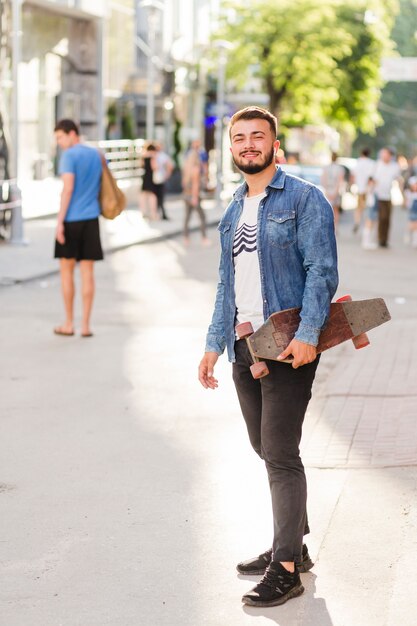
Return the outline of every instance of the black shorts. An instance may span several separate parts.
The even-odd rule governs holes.
[[[63,258],[81,260],[93,260],[95,261],[103,259],[103,253],[101,245],[98,218],[80,221],[64,222],[65,245],[55,241],[55,258]]]

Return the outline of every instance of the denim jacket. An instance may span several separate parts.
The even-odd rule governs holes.
[[[294,307],[301,307],[301,320],[295,336],[300,341],[316,346],[320,333],[328,319],[330,303],[338,284],[337,255],[332,208],[319,189],[310,183],[288,174],[279,168],[266,189],[266,194],[259,206],[257,226],[257,251],[259,259],[264,321],[274,312]],[[244,198],[247,192],[247,186],[244,182],[236,191],[220,222],[221,255],[217,291],[213,316],[208,330],[205,350],[222,354],[226,347],[230,362],[235,360],[234,350],[236,313],[234,281],[233,244],[236,230],[243,208]]]

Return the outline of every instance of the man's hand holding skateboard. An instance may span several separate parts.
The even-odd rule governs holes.
[[[293,357],[291,364],[294,369],[311,362],[315,360],[317,354],[314,346],[293,339],[285,350],[279,355],[279,360],[287,359],[291,354]],[[212,352],[206,352],[199,366],[199,380],[204,388],[216,389],[218,386],[218,380],[214,376],[214,367],[219,357],[218,353]]]
[[[199,368],[199,380],[203,387],[207,389],[215,389],[218,387],[218,383],[217,379],[213,377],[214,367],[220,355],[215,352],[206,352],[203,358],[200,363]]]
[[[292,355],[294,357],[291,361],[292,367],[295,369],[303,365],[313,362],[317,356],[317,352],[315,346],[305,343],[293,338],[285,350],[279,355],[278,360],[283,361]]]

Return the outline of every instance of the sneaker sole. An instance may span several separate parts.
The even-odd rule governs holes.
[[[265,573],[267,565],[265,568],[254,570],[256,569],[250,570],[243,570],[239,569],[239,566],[236,567],[237,572],[241,575],[251,576],[256,575],[262,575]]]
[[[304,588],[302,584],[291,589],[287,594],[282,596],[278,599],[268,601],[256,600],[246,596],[242,596],[242,602],[247,605],[251,606],[260,607],[269,607],[278,606],[283,604],[289,600],[295,598],[299,596],[304,592]]]
[[[237,572],[241,575],[251,576],[258,575],[262,575],[266,572],[266,567],[262,569],[244,570],[239,569],[239,566],[236,567]],[[297,569],[299,573],[306,573],[314,567],[314,564],[310,558],[297,565]]]

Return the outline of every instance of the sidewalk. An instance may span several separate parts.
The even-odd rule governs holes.
[[[9,285],[44,278],[59,271],[58,262],[53,258],[54,236],[56,217],[52,214],[42,216],[39,207],[31,212],[26,210],[26,215],[33,215],[32,219],[26,219],[24,223],[24,235],[27,245],[18,246],[0,241],[0,285]],[[114,220],[99,219],[104,253],[108,254],[135,245],[158,241],[183,234],[184,204],[181,196],[167,196],[165,203],[168,221],[151,222],[143,218],[137,206],[130,204],[126,210]],[[206,199],[202,202],[208,226],[217,226],[224,209],[217,208],[213,199]],[[190,230],[193,237],[199,237],[199,218],[193,214],[190,224]],[[57,210],[56,203],[46,203],[49,209]],[[56,197],[56,188],[52,187],[51,196]],[[34,206],[38,207],[39,203],[34,202]]]
[[[318,390],[310,406],[303,437],[303,459],[307,465],[323,468],[372,468],[417,465],[417,391],[415,382],[417,378],[417,251],[403,244],[406,227],[406,211],[399,207],[394,207],[390,249],[365,251],[359,246],[360,236],[351,233],[351,215],[343,214],[338,238],[340,282],[337,297],[349,292],[355,300],[383,296],[391,313],[392,320],[369,333],[371,347],[356,352],[349,341],[324,354],[319,372]]]
[[[372,347],[355,353],[351,343],[344,343],[323,356],[314,394],[305,423],[302,448],[305,465],[318,468],[349,468],[410,466],[417,464],[417,424],[415,407],[417,399],[417,296],[415,288],[417,281],[417,251],[404,245],[403,240],[406,224],[406,213],[401,207],[394,207],[390,250],[363,251],[360,245],[360,236],[351,233],[352,212],[345,211],[342,216],[338,238],[340,265],[340,284],[337,296],[349,293],[356,299],[384,297],[392,316],[392,321],[370,333]],[[43,279],[58,272],[58,265],[53,256],[55,216],[25,220],[25,236],[29,243],[23,247],[0,243],[0,286]],[[169,221],[150,222],[143,219],[138,209],[132,206],[114,221],[100,219],[104,251],[108,254],[135,245],[181,236],[183,223],[183,202],[180,196],[171,196],[165,201]],[[208,225],[216,227],[222,212],[211,199],[203,201]],[[193,237],[199,238],[197,217],[193,216],[191,227]]]
[[[57,299],[58,279],[41,280],[58,269],[52,255],[55,219],[42,219],[26,222],[26,235],[32,242],[24,248],[0,244],[0,275],[6,280],[34,282],[3,289],[3,350],[9,360],[3,374],[3,472],[0,487],[4,500],[6,575],[3,592],[6,621],[10,626],[67,624],[85,626],[121,625],[184,626],[415,626],[417,599],[413,593],[417,529],[417,289],[417,252],[403,244],[406,211],[395,207],[390,250],[364,251],[352,229],[352,213],[343,212],[339,230],[340,283],[336,298],[348,293],[355,299],[384,297],[393,320],[369,332],[371,347],[356,352],[349,341],[323,354],[303,430],[302,455],[308,477],[310,534],[307,541],[315,568],[301,577],[306,593],[281,607],[262,609],[241,606],[239,598],[258,579],[235,576],[234,563],[265,550],[270,532],[270,505],[263,465],[249,449],[225,357],[218,361],[220,387],[214,395],[198,386],[195,371],[215,288],[218,250],[176,245],[136,249],[112,257],[97,269],[101,301],[108,304],[93,342],[59,340],[50,333],[55,313],[48,299],[48,282]],[[180,198],[170,198],[166,204],[170,222],[146,223],[133,207],[113,222],[102,221],[104,245],[108,251],[181,234],[183,209]],[[205,203],[208,220],[215,224],[220,216],[210,200]],[[84,372],[94,371],[99,403]],[[157,295],[160,273],[170,293]],[[66,401],[68,379],[78,392]],[[39,313],[34,319],[29,316],[28,303]],[[122,277],[121,285],[115,285],[114,274]],[[170,313],[160,311],[169,300]]]

